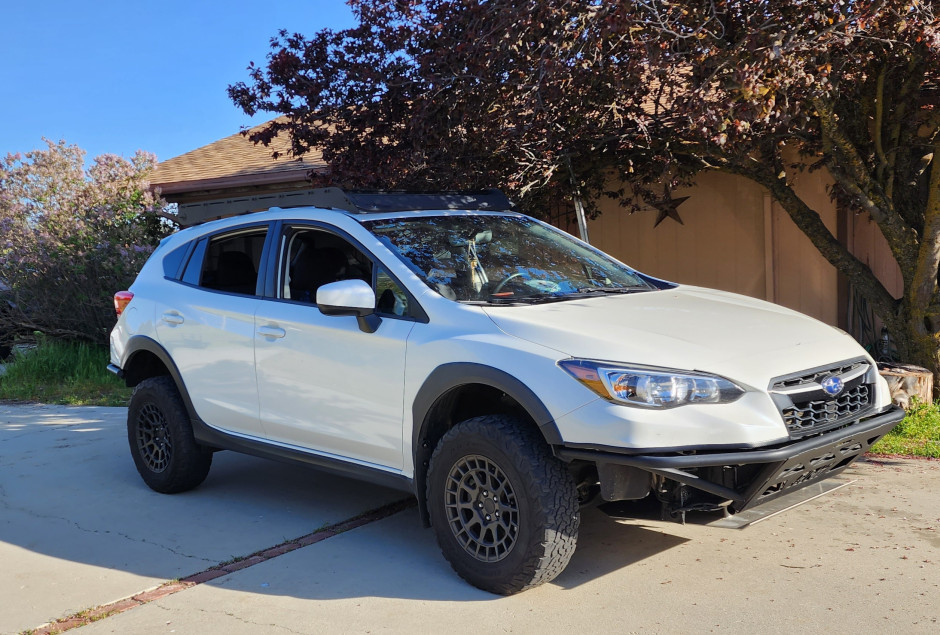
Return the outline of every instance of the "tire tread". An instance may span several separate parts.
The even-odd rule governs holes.
[[[128,440],[133,458],[138,471],[145,482],[152,490],[168,494],[179,493],[193,489],[202,483],[208,475],[212,460],[212,452],[199,444],[195,440],[187,411],[174,381],[170,376],[154,376],[141,381],[133,391],[128,412]],[[165,472],[157,474],[149,471],[139,458],[136,447],[136,432],[133,419],[141,401],[150,400],[163,410],[173,438],[173,449],[170,465]]]
[[[491,592],[508,595],[538,586],[555,578],[564,570],[575,551],[580,520],[579,505],[576,488],[565,464],[554,456],[539,433],[521,421],[504,415],[487,415],[466,420],[450,429],[440,440],[431,460],[428,470],[429,476],[436,473],[436,461],[442,460],[441,449],[454,443],[458,447],[469,438],[481,439],[505,453],[513,464],[523,475],[523,482],[513,485],[525,489],[534,517],[546,519],[544,534],[538,537],[534,536],[522,563],[512,575],[498,582],[482,584],[452,559],[447,557],[456,573],[472,584]],[[428,478],[426,494],[430,505],[433,478]],[[438,542],[443,539],[438,531]],[[518,543],[515,548],[524,547]]]

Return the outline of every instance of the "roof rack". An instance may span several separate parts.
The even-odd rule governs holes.
[[[204,202],[180,204],[175,219],[182,228],[217,219],[266,210],[273,207],[290,208],[306,206],[342,210],[356,214],[380,213],[406,211],[459,209],[464,210],[510,210],[512,205],[506,196],[498,190],[435,192],[437,193],[347,191],[334,187],[289,192],[264,194]]]

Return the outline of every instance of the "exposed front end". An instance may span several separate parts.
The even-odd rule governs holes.
[[[683,517],[686,511],[723,509],[731,513],[740,512],[835,475],[846,469],[903,418],[904,410],[886,403],[884,383],[871,360],[862,357],[773,378],[763,394],[763,405],[772,404],[773,414],[763,413],[763,420],[775,417],[779,438],[769,443],[749,443],[746,431],[736,439],[725,435],[725,444],[688,444],[681,431],[686,422],[681,409],[655,413],[663,418],[659,423],[666,439],[673,429],[673,447],[658,443],[644,447],[619,447],[613,444],[572,443],[556,449],[556,454],[592,479],[596,469],[598,496],[605,501],[634,500],[654,495],[662,502],[664,510],[674,517]],[[747,422],[729,422],[726,431],[736,425],[747,431]],[[648,413],[643,413],[647,425],[656,425]],[[675,424],[664,418],[669,415],[675,418]],[[764,420],[755,429],[767,428]]]

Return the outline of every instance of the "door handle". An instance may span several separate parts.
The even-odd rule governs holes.
[[[273,326],[262,326],[258,328],[258,333],[263,336],[267,338],[277,339],[282,338],[286,336],[286,331],[281,328]]]
[[[173,325],[178,325],[184,323],[184,317],[179,313],[174,311],[170,311],[163,314],[162,318],[164,322]]]

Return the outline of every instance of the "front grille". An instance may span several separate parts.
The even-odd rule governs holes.
[[[790,435],[802,437],[807,434],[840,422],[866,410],[871,404],[869,385],[862,384],[848,391],[844,392],[835,399],[827,400],[819,400],[795,403],[793,407],[783,409],[782,414]]]
[[[859,417],[872,407],[874,390],[872,365],[864,360],[854,360],[829,367],[819,368],[776,379],[771,382],[771,395],[778,407],[791,439],[798,439],[840,426]],[[843,381],[843,389],[837,395],[829,395],[823,388],[823,383],[832,376]]]
[[[830,368],[812,370],[794,377],[790,376],[774,381],[770,390],[777,390],[796,387],[814,385],[818,385],[822,380],[831,375],[841,376],[863,367],[867,370],[871,366],[867,362],[861,361],[857,361]]]

